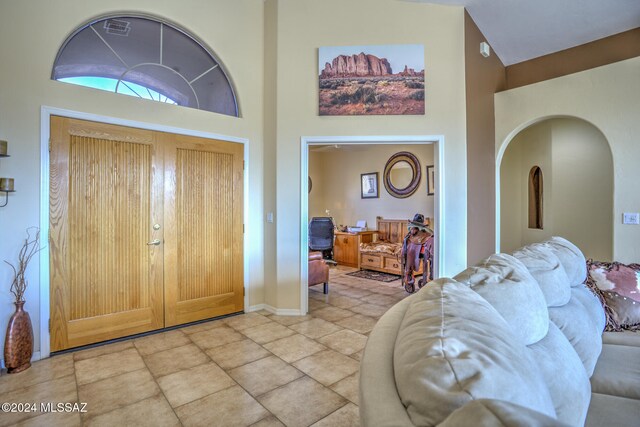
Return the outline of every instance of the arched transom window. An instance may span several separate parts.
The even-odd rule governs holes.
[[[178,105],[234,116],[238,116],[238,108],[234,91],[222,65],[208,48],[193,36],[171,24],[151,17],[126,15],[101,18],[79,28],[64,42],[57,55],[52,72],[52,79]]]

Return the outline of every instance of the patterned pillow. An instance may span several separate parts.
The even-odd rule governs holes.
[[[599,298],[604,306],[607,317],[607,325],[605,329],[609,331],[632,330],[640,330],[640,264],[631,264],[627,265],[616,262],[609,263],[590,260],[586,263],[588,270],[587,284]]]

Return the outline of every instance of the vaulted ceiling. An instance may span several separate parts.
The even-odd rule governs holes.
[[[632,29],[640,27],[640,0],[408,0],[416,2],[464,6],[486,38],[489,44],[505,66],[517,63],[573,47]]]

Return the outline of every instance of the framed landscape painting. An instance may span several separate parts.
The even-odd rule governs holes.
[[[423,115],[425,111],[425,86],[424,45],[374,45],[370,46],[319,47],[319,112],[320,116],[365,115]]]

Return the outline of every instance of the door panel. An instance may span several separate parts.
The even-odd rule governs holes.
[[[243,148],[242,144],[169,134],[165,134],[165,216],[167,227],[165,231],[165,325],[170,326],[236,312],[243,311],[243,226],[242,221],[243,185]]]
[[[163,247],[146,244],[154,237],[153,224],[162,224],[162,207],[163,151],[153,132],[51,116],[50,252],[51,257],[51,349],[55,351],[156,329],[163,327]]]

